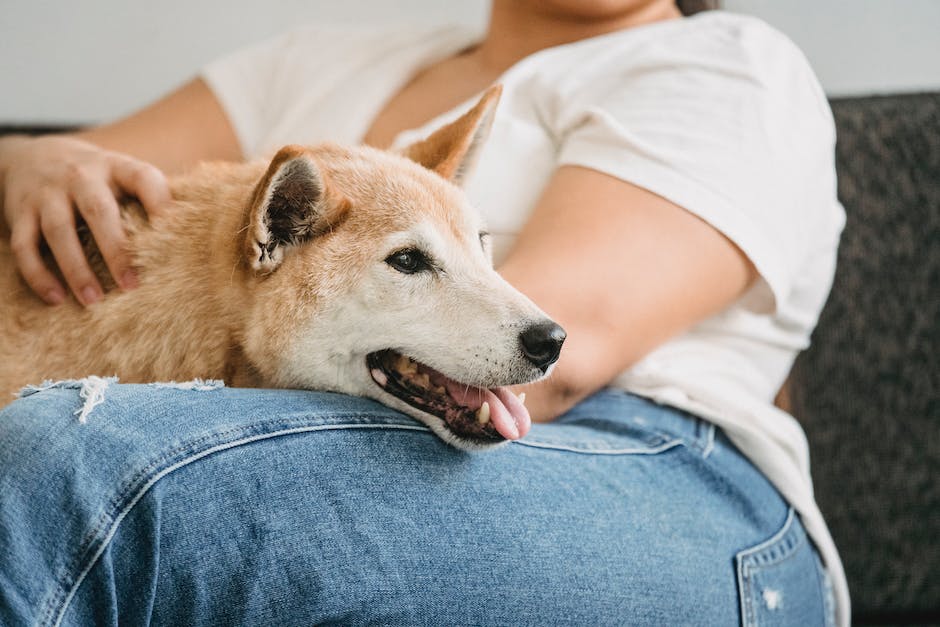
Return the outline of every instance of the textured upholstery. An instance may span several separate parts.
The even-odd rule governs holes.
[[[940,622],[940,356],[940,97],[939,93],[833,100],[838,136],[839,195],[848,213],[834,286],[809,349],[798,358],[790,380],[792,411],[803,424],[810,439],[817,498],[841,552],[849,581],[858,622]]]

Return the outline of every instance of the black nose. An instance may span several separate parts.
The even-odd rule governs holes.
[[[566,337],[566,333],[562,327],[551,321],[543,321],[530,326],[519,335],[523,351],[529,361],[544,372],[558,359],[562,345]]]

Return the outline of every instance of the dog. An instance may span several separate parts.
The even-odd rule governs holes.
[[[506,387],[537,381],[549,375],[566,337],[563,329],[495,272],[482,220],[458,186],[468,173],[490,127],[499,95],[499,86],[489,89],[465,115],[398,153],[332,144],[283,147],[270,161],[201,164],[190,173],[170,180],[173,208],[149,221],[138,203],[124,202],[124,221],[140,287],[128,292],[110,289],[101,301],[84,309],[74,300],[53,308],[41,303],[16,273],[7,236],[0,243],[0,317],[5,321],[0,336],[0,407],[25,385],[46,380],[116,375],[124,382],[179,381],[197,378],[221,379],[231,386],[315,389],[369,397],[414,417],[451,445],[464,449],[486,449],[525,434],[531,422],[523,400]],[[114,286],[89,236],[86,250],[104,287]]]

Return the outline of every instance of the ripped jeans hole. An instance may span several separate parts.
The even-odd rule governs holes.
[[[105,393],[109,385],[118,382],[118,376],[102,377],[92,375],[81,379],[75,379],[56,381],[47,380],[38,385],[28,385],[20,390],[18,397],[22,398],[53,389],[78,389],[80,398],[84,401],[81,407],[74,412],[80,423],[85,423],[93,410],[104,401]],[[156,382],[147,384],[156,387],[196,391],[209,391],[224,388],[224,381],[213,379],[205,379],[197,378],[190,381],[182,382],[171,381],[167,382]]]

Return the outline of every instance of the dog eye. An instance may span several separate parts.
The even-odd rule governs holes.
[[[412,274],[431,269],[431,265],[426,256],[420,251],[416,249],[404,249],[391,254],[385,260],[386,263],[395,269],[405,274]]]

